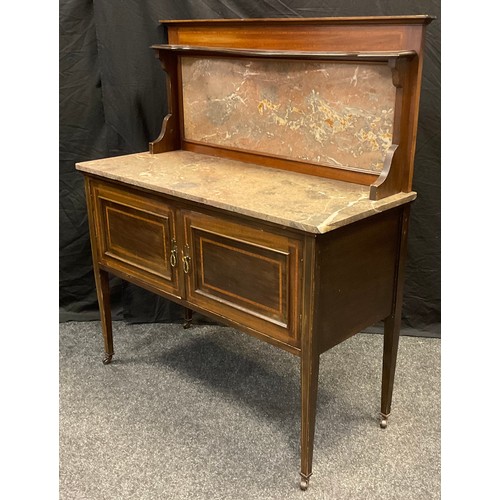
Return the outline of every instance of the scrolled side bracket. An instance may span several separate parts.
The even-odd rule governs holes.
[[[382,171],[377,179],[370,187],[370,199],[375,201],[400,192],[401,180],[401,167],[400,163],[403,158],[402,151],[397,144],[392,144],[389,148],[386,155]]]
[[[172,114],[169,114],[164,117],[162,124],[162,127],[159,136],[153,141],[149,142],[149,152],[152,154],[160,153],[170,151],[177,149],[176,146],[175,129],[173,125],[174,120],[173,119]]]

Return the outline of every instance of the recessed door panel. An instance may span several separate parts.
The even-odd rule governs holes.
[[[177,243],[175,238],[174,215],[170,205],[162,200],[149,197],[144,199],[139,193],[117,189],[111,186],[100,184],[94,189],[100,240],[99,256],[102,263],[117,270],[131,274],[154,285],[160,283],[166,292],[178,288],[177,263]]]
[[[252,327],[278,339],[293,343],[296,341],[296,319],[299,242],[291,238],[266,232],[244,224],[236,224],[231,221],[190,212],[184,216],[185,238],[184,256],[188,256],[189,264],[187,290],[188,300],[193,303],[210,309],[235,321],[250,322]]]

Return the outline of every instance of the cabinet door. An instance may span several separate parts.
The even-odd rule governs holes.
[[[173,210],[164,200],[151,195],[144,195],[138,192],[100,182],[93,182],[91,191],[93,194],[99,245],[98,253],[101,264],[136,278],[164,291],[180,296],[176,256],[177,248]]]
[[[301,245],[300,240],[251,225],[227,220],[223,217],[215,217],[193,212],[184,212],[182,216],[184,229],[183,266],[187,276],[186,291],[188,301],[257,332],[263,336],[298,347],[297,308],[298,299]]]

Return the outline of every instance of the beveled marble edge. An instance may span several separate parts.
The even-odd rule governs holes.
[[[410,202],[416,198],[416,192],[401,193],[376,201],[369,200],[369,187],[281,170],[184,151],[175,151],[153,155],[148,152],[77,163],[76,169],[86,173],[190,201],[222,209],[231,212],[278,224],[310,233],[322,234],[390,209]],[[188,158],[192,162],[181,166],[185,168],[210,162],[217,169],[218,162],[225,166],[236,167],[239,172],[246,167],[248,172],[258,172],[259,177],[272,175],[269,179],[292,179],[296,184],[304,179],[319,185],[318,192],[324,193],[331,187],[324,210],[311,210],[306,201],[299,211],[294,211],[297,200],[285,196],[282,207],[273,202],[273,207],[268,206],[267,201],[259,204],[259,210],[249,205],[256,201],[238,197],[239,203],[222,200],[216,196],[211,196],[210,188],[206,189],[205,197],[200,193],[191,193],[186,189],[176,189],[168,185],[170,176],[164,176],[159,183],[157,170],[157,181],[148,181],[148,177],[144,172],[144,166],[149,167],[153,164],[177,158]],[[120,171],[121,163],[126,164],[129,172]],[[165,174],[170,167],[165,163],[160,173]],[[302,194],[300,185],[296,193],[298,200]],[[328,210],[328,206],[333,206],[336,210]],[[309,204],[319,202],[310,199]],[[341,195],[335,200],[336,193]],[[134,168],[130,174],[130,165]],[[259,194],[266,197],[265,192]],[[207,186],[201,186],[200,191]]]
[[[317,227],[318,233],[322,234],[357,221],[410,202],[416,199],[417,193],[412,191],[407,193],[402,192],[385,198],[379,201],[365,200],[359,202],[356,207],[356,210],[351,211],[349,206],[342,210],[342,217],[335,220],[339,213],[334,213],[330,216],[321,224]]]

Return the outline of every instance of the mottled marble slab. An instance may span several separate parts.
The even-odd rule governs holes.
[[[393,84],[391,71],[386,63],[362,63],[248,59],[182,56],[182,67],[184,127],[185,139],[202,143],[276,155],[286,158],[331,166],[361,169],[380,173],[388,149],[392,141],[396,89]]]
[[[174,151],[152,155],[148,152],[78,163],[75,167],[81,171],[165,194],[219,208],[312,233],[324,233],[371,215],[408,202],[416,198],[416,192],[402,193],[377,201],[369,201],[369,187],[271,168],[185,151]]]

